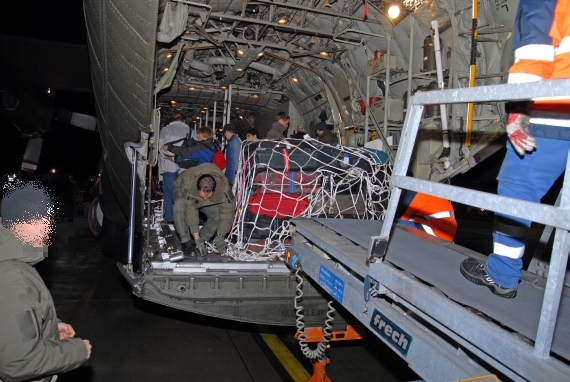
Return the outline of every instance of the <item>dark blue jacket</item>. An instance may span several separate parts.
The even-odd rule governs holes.
[[[225,156],[226,154],[226,165],[225,174],[230,184],[234,184],[237,170],[238,172],[238,166],[241,148],[241,141],[237,134],[235,134],[228,140]]]
[[[168,150],[176,155],[182,156],[186,159],[195,159],[198,161],[197,165],[205,163],[212,163],[213,159],[214,152],[219,150],[219,147],[216,146],[212,138],[210,138],[199,142],[192,146],[186,147],[169,146]]]

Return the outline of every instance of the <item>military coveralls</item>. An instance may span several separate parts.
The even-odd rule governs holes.
[[[231,229],[234,221],[236,208],[234,196],[229,186],[228,180],[218,167],[210,162],[191,168],[178,175],[174,183],[174,222],[182,243],[189,241],[195,233],[199,233],[201,239],[208,240],[216,234],[225,236]],[[216,180],[216,187],[212,196],[208,200],[204,200],[199,194],[197,184],[198,179],[205,174],[211,175]],[[207,220],[201,230],[199,226],[199,210],[207,216]]]

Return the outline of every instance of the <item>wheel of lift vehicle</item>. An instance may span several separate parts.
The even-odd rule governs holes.
[[[101,251],[103,256],[115,258],[119,259],[127,254],[128,248],[128,232],[127,228],[117,224],[105,216],[104,215],[101,236]]]

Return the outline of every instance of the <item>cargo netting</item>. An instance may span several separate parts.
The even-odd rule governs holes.
[[[231,241],[226,254],[237,260],[256,261],[275,259],[280,257],[290,242],[290,219],[300,217],[311,217],[378,220],[383,219],[389,198],[391,165],[385,153],[375,150],[323,144],[316,140],[307,138],[302,140],[294,139],[279,141],[244,141],[234,188],[237,205],[236,217],[231,233]]]

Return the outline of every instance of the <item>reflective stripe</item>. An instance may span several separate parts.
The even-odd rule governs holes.
[[[423,219],[428,220],[439,219],[443,218],[454,217],[454,214],[449,212],[450,211],[444,211],[436,213],[426,216],[423,217]]]
[[[424,231],[429,234],[433,236],[434,236],[438,237],[437,236],[432,229],[432,228],[424,224],[421,225]]]
[[[544,61],[554,61],[554,48],[552,45],[536,44],[529,44],[515,50],[514,54],[515,58],[515,63],[521,60],[526,59]]]
[[[514,259],[517,259],[522,258],[523,254],[524,254],[525,246],[519,247],[510,247],[500,243],[494,242],[494,248],[493,252],[498,255],[503,256]]]
[[[508,78],[508,83],[520,83],[533,82],[542,80],[542,77],[541,77],[537,75],[524,73],[509,73]]]
[[[570,37],[564,37],[561,41],[560,45],[559,46],[556,50],[555,54],[558,55],[570,52]]]
[[[539,124],[551,126],[566,127],[570,127],[570,120],[568,119],[543,118],[530,118],[530,123],[533,124]],[[569,113],[566,117],[566,118],[570,118],[570,114]]]

